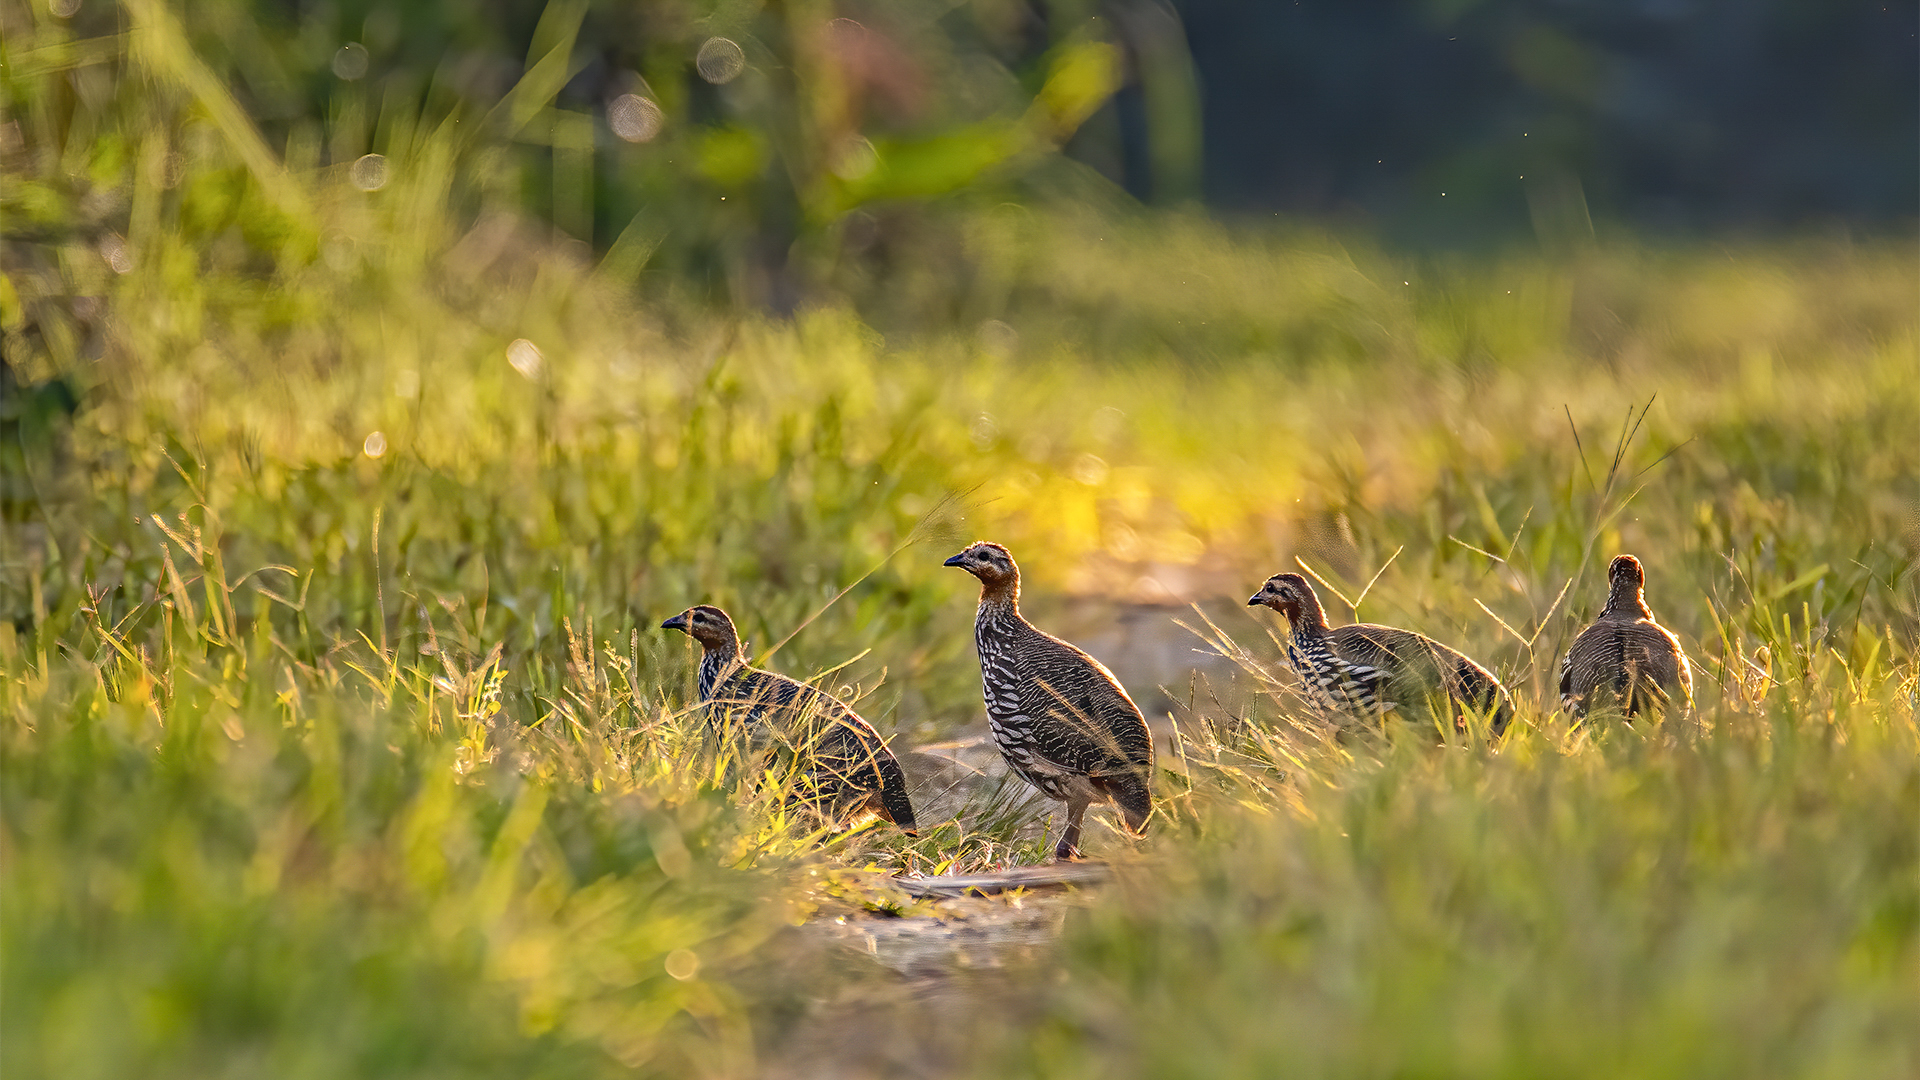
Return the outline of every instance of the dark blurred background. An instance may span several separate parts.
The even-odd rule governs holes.
[[[1577,176],[1595,213],[1654,232],[1792,228],[1821,222],[1882,223],[1914,215],[1920,144],[1920,45],[1915,4],[1831,0],[1184,0],[1177,5],[1199,76],[1206,138],[1204,196],[1217,207],[1370,217],[1407,234],[1453,239],[1485,229],[1509,235],[1528,228],[1527,183]],[[1131,168],[1129,189],[1151,190]]]
[[[1844,223],[1868,228],[1914,218],[1920,196],[1920,5],[1869,0],[1177,0],[991,0],[959,5],[938,23],[962,49],[977,47],[1016,74],[1081,24],[1093,23],[1126,51],[1126,80],[1114,98],[1081,129],[1067,149],[1142,200],[1166,205],[1201,197],[1211,209],[1323,216],[1373,225],[1404,241],[1452,244],[1511,239],[1534,229],[1541,201],[1576,183],[1595,216],[1654,232],[1767,231]],[[897,53],[866,61],[882,126],[940,109],[914,99],[939,87],[921,68],[941,63],[914,52],[911,32],[889,27],[888,5],[842,3],[835,10],[875,28]],[[606,11],[601,60],[573,90],[586,90],[597,74],[631,66],[678,27],[649,25],[645,5]],[[541,3],[497,3],[510,53],[530,37]]]
[[[1920,204],[1920,9],[1912,0],[1134,0],[978,0],[936,5],[849,2],[803,13],[854,20],[864,33],[832,47],[852,74],[848,125],[869,134],[926,133],[990,111],[1020,83],[1033,91],[1041,58],[1062,41],[1097,36],[1122,46],[1126,69],[1120,91],[1074,135],[1067,152],[1151,204],[1202,198],[1213,209],[1322,216],[1371,225],[1402,241],[1453,244],[1513,238],[1534,228],[1544,183],[1555,196],[1576,184],[1595,217],[1656,232],[1795,229],[1839,223],[1869,228],[1913,219]],[[510,87],[529,58],[548,0],[486,0],[462,5],[361,0],[252,0],[251,4],[186,4],[188,12],[229,13],[196,28],[217,34],[251,5],[262,42],[295,33],[321,58],[348,41],[370,49],[368,78],[424,78],[484,101]],[[713,127],[776,104],[692,77],[693,48],[709,33],[740,39],[749,68],[771,75],[767,96],[791,91],[780,70],[793,63],[802,5],[653,1],[587,4],[572,78],[557,104],[598,111],[637,72],[674,115]],[[270,76],[250,81],[257,113],[324,113],[336,81],[326,65],[309,64],[306,84],[273,86]],[[619,194],[600,201],[602,230],[622,225]],[[235,51],[241,76],[264,67]]]

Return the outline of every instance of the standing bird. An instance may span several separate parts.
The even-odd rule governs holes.
[[[704,652],[698,671],[699,696],[715,723],[730,715],[752,730],[774,723],[779,740],[804,749],[802,768],[811,788],[805,800],[826,805],[834,819],[843,819],[860,810],[870,810],[914,836],[917,824],[900,765],[877,732],[845,703],[823,691],[780,674],[751,667],[743,658],[743,648],[731,618],[717,606],[697,605],[662,623],[661,628],[683,631],[703,646]]]
[[[1414,631],[1362,623],[1330,628],[1315,591],[1300,574],[1284,573],[1270,577],[1247,604],[1272,608],[1287,617],[1293,635],[1287,651],[1290,664],[1301,677],[1308,701],[1326,712],[1372,716],[1395,710],[1408,720],[1413,706],[1445,696],[1457,731],[1463,706],[1492,716],[1492,735],[1501,736],[1511,720],[1514,708],[1508,692],[1491,672],[1459,652]]]
[[[1007,548],[996,543],[978,542],[943,563],[966,570],[980,580],[981,592],[975,627],[986,708],[994,741],[1013,770],[1048,797],[1066,803],[1069,820],[1054,853],[1058,860],[1076,859],[1084,812],[1091,803],[1110,802],[1118,807],[1131,834],[1143,835],[1152,809],[1153,741],[1140,711],[1110,671],[1079,648],[1034,628],[1019,612],[1019,571]]]
[[[1618,555],[1609,566],[1609,598],[1596,620],[1576,637],[1560,668],[1561,705],[1579,721],[1594,707],[1609,709],[1629,718],[1649,708],[1664,712],[1674,707],[1683,715],[1693,709],[1691,667],[1676,636],[1655,622],[1644,598],[1644,570],[1633,555]]]

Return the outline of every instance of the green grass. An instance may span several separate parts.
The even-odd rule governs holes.
[[[1909,1018],[1920,964],[1914,804],[1920,793],[1912,672],[1861,683],[1838,654],[1795,653],[1799,675],[1744,699],[1715,703],[1690,726],[1572,730],[1562,717],[1530,717],[1491,754],[1476,742],[1436,752],[1421,746],[1343,743],[1296,729],[1195,722],[1190,750],[1194,785],[1176,813],[1178,854],[1149,855],[1069,935],[1065,953],[1078,985],[1040,1000],[1037,1045],[1009,1047],[1006,1065],[1049,1075],[1903,1076],[1917,1061]]]
[[[115,97],[123,113],[22,110],[28,153],[8,163],[7,220],[79,221],[80,177],[122,216],[6,247],[0,309],[9,359],[29,387],[65,379],[84,400],[69,422],[51,392],[9,405],[0,587],[0,1066],[10,1075],[760,1075],[801,1045],[940,1072],[1099,1075],[1894,1077],[1914,1072],[1920,846],[1916,554],[1920,552],[1920,344],[1911,243],[1821,240],[1668,247],[1618,237],[1570,254],[1419,259],[1310,230],[1128,212],[1058,165],[1079,206],[1018,208],[968,196],[922,212],[932,259],[783,321],[718,314],[531,227],[494,196],[486,149],[424,126],[387,146],[394,180],[370,194],[318,164],[258,175],[243,120],[192,87],[190,56],[164,55],[150,100]],[[1230,674],[1181,688],[1154,835],[1136,848],[1096,824],[1089,842],[1120,874],[1040,958],[958,981],[970,1004],[956,1017],[794,928],[812,915],[900,905],[863,868],[975,868],[1046,850],[1020,792],[980,785],[914,842],[882,830],[823,836],[699,733],[690,645],[653,627],[694,601],[725,605],[772,667],[827,679],[901,746],[980,730],[969,581],[938,562],[981,535],[1014,548],[1036,620],[1188,622],[1167,640],[1230,657]],[[1517,693],[1521,717],[1500,748],[1328,739],[1301,720],[1264,620],[1239,602],[1297,556],[1370,618],[1427,631],[1487,662]],[[1648,563],[1650,602],[1695,658],[1698,723],[1574,732],[1552,711],[1554,668],[1620,550]]]

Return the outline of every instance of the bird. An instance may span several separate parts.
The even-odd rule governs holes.
[[[825,805],[836,821],[868,809],[913,837],[918,827],[903,771],[894,755],[873,727],[844,702],[826,692],[786,676],[749,665],[734,623],[725,611],[712,605],[696,605],[663,622],[660,628],[683,631],[703,646],[704,653],[698,669],[698,693],[713,723],[728,717],[763,735],[770,722],[783,742],[805,747],[802,768],[811,789],[811,801]]]
[[[1286,617],[1292,631],[1287,660],[1301,678],[1308,701],[1328,713],[1369,717],[1393,711],[1409,719],[1416,703],[1435,701],[1444,694],[1456,729],[1462,726],[1462,706],[1490,715],[1492,735],[1501,736],[1514,715],[1511,697],[1496,677],[1484,667],[1454,649],[1413,631],[1365,623],[1330,628],[1314,588],[1300,574],[1284,573],[1271,576],[1246,604],[1272,608]]]
[[[993,739],[1012,770],[1050,799],[1066,803],[1067,825],[1055,848],[1056,861],[1078,859],[1083,816],[1090,804],[1110,803],[1117,807],[1131,836],[1143,836],[1152,811],[1153,741],[1141,712],[1111,671],[1081,649],[1034,627],[1021,613],[1019,570],[1007,547],[982,540],[944,561],[944,566],[961,568],[979,579],[981,591],[974,629],[986,710]]]
[[[1579,721],[1595,708],[1604,708],[1629,718],[1649,709],[1663,712],[1676,707],[1683,716],[1693,708],[1691,667],[1677,637],[1656,622],[1644,599],[1644,569],[1636,557],[1623,553],[1612,560],[1608,570],[1609,592],[1605,606],[1593,622],[1577,636],[1559,668],[1561,706]]]

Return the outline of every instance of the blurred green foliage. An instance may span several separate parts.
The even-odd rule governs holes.
[[[484,99],[399,80],[328,82],[337,41],[228,9],[138,1],[114,12],[0,9],[6,36],[0,309],[7,373],[0,526],[0,1063],[10,1075],[224,1074],[707,1075],[853,1070],[864,1053],[927,1071],[1388,1074],[1903,1075],[1915,1051],[1894,1023],[1914,976],[1915,627],[1920,481],[1910,430],[1920,402],[1912,251],[1898,244],[1593,245],[1472,260],[1404,258],[1302,226],[1231,227],[1191,214],[1144,214],[1048,150],[1112,84],[1110,43],[1066,35],[989,108],[867,138],[893,192],[795,163],[794,123],[755,120],[687,74],[693,42],[735,33],[760,71],[797,5],[676,30],[678,82],[639,66],[669,123],[653,144],[608,143],[555,113],[590,7],[543,8],[534,55]],[[967,730],[979,713],[966,584],[937,562],[980,534],[1014,547],[1038,621],[1165,627],[1195,598],[1220,624],[1154,647],[1232,659],[1218,683],[1175,690],[1163,819],[1140,852],[1094,837],[1122,865],[1120,887],[1010,992],[981,995],[962,1024],[789,925],[817,912],[901,907],[861,869],[974,867],[1041,851],[1031,811],[982,784],[921,836],[816,834],[709,751],[691,706],[692,650],[651,628],[695,600],[722,603],[776,668],[829,679],[902,746]],[[1499,752],[1320,741],[1300,719],[1261,626],[1221,612],[1297,555],[1375,618],[1428,631],[1487,661],[1517,690],[1523,717]],[[1620,549],[1647,559],[1653,606],[1695,654],[1704,706],[1697,730],[1572,732],[1551,711],[1557,652],[1598,604],[1598,574]],[[758,223],[781,176],[816,294],[789,320],[714,311],[729,220]],[[665,151],[679,156],[661,222],[594,238],[527,211],[527,191]],[[281,71],[289,101],[329,101],[325,122],[262,104]],[[1023,167],[1051,196],[1014,202],[1000,183]],[[414,38],[363,31],[369,69]],[[860,259],[837,244],[871,225]]]
[[[323,253],[321,211],[284,179],[287,171],[351,174],[356,162],[378,154],[381,180],[405,178],[462,226],[492,209],[537,219],[610,255],[605,272],[650,294],[786,309],[822,292],[839,261],[858,260],[899,214],[916,221],[927,202],[967,191],[971,199],[1018,197],[1023,176],[1069,167],[1054,151],[1118,88],[1125,62],[1106,25],[1065,0],[1037,27],[1023,3],[886,5],[853,19],[819,3],[723,3],[671,0],[643,5],[508,0],[467,10],[409,3],[291,8],[259,0],[132,1],[79,7],[63,19],[43,5],[8,12],[5,89],[20,175],[3,208],[31,230],[125,231],[137,225],[133,193],[143,180],[181,202],[183,221],[201,238],[232,232],[260,258],[314,260]]]

